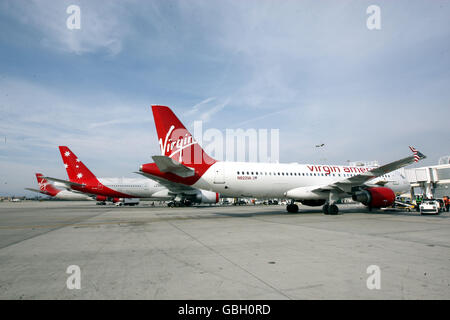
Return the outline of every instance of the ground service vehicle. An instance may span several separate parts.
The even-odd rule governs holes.
[[[440,210],[440,205],[437,200],[431,199],[425,199],[427,200],[423,200],[419,208],[420,210],[420,214],[424,215],[425,214],[439,214]]]

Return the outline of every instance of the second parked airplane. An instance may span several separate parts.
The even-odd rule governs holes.
[[[108,201],[117,202],[124,198],[135,198],[157,200],[173,200],[177,203],[189,204],[190,203],[218,203],[219,195],[215,192],[193,189],[182,191],[170,189],[152,180],[140,178],[97,178],[67,146],[60,146],[59,148],[64,165],[68,174],[69,180],[65,180],[49,177],[44,178],[63,184],[69,188],[76,191],[96,196],[97,201]]]
[[[309,206],[323,206],[324,214],[338,214],[336,203],[339,199],[351,197],[355,200],[367,205],[370,209],[390,206],[395,202],[395,189],[404,190],[406,181],[397,169],[401,168],[426,157],[412,147],[413,155],[379,167],[301,164],[255,163],[217,161],[209,157],[171,110],[165,106],[152,106],[155,123],[162,155],[152,157],[155,162],[141,165],[140,171],[149,178],[155,179],[163,184],[178,187],[187,186],[220,193],[224,196],[231,197],[285,198],[293,200],[287,207],[287,212],[298,212],[296,201]]]

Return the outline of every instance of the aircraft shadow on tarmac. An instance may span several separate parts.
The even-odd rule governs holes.
[[[220,216],[233,217],[240,218],[238,217],[243,218],[257,216],[270,216],[284,214],[286,213],[287,215],[287,212],[274,211],[267,211],[263,212],[259,211],[254,211],[256,212],[246,213],[230,213],[214,212],[213,214]]]
[[[257,216],[286,215],[292,216],[301,215],[323,214],[321,208],[316,208],[300,207],[299,213],[290,213],[286,211],[284,207],[276,208],[272,211],[260,211],[260,206],[240,206],[235,209],[243,208],[247,209],[254,209],[249,212],[236,213],[222,212],[212,212],[212,214],[219,216],[242,218]],[[421,216],[419,212],[413,211],[409,212],[405,211],[375,209],[371,211],[364,207],[358,207],[356,208],[341,208],[337,216],[357,213],[361,213],[369,215],[414,216]],[[174,208],[168,209],[172,211],[182,210],[188,208],[194,208],[198,210],[215,208],[212,206],[205,206],[200,205],[198,206],[194,206]],[[161,209],[161,206],[157,206],[145,205],[146,206],[127,207],[128,210],[136,209],[137,210],[144,208],[155,209]],[[444,213],[439,214],[441,215],[425,215],[425,217],[437,217],[445,219],[450,217],[449,215],[443,215]],[[116,206],[106,206],[104,207],[100,206],[100,208],[112,210]],[[225,208],[221,206],[216,207],[219,208]],[[124,207],[116,207],[119,208],[126,208]],[[226,206],[227,209],[230,206]]]
[[[300,209],[298,213],[290,213],[286,211],[282,210],[278,211],[258,211],[258,208],[256,207],[254,212],[238,213],[214,212],[215,216],[216,215],[231,217],[246,217],[261,216],[282,215],[286,215],[293,216],[300,215],[323,214],[321,210]],[[376,210],[370,211],[365,208],[349,208],[341,210],[337,216],[350,214],[361,213],[369,215],[373,215],[410,216],[421,216],[420,213],[413,211],[414,212],[400,211]],[[449,218],[449,216],[440,214],[441,215],[426,215],[423,217],[430,217]]]
[[[270,216],[275,215],[277,216],[282,215],[293,216],[300,215],[323,214],[321,210],[315,209],[317,210],[311,209],[300,209],[298,213],[290,213],[286,211],[284,207],[278,210],[270,211],[259,211],[258,207],[254,207],[252,212],[238,213],[218,212],[214,212],[215,216],[216,215],[231,217],[242,217],[242,218],[246,217],[261,216]],[[341,212],[338,214],[352,213],[349,209],[348,212]],[[353,210],[353,212],[361,212],[361,210]],[[244,207],[247,208],[249,207]]]

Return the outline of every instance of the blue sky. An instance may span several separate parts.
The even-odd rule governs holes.
[[[35,171],[61,178],[66,177],[57,146],[67,145],[99,176],[132,176],[139,164],[151,161],[151,155],[159,154],[150,104],[170,105],[187,126],[197,119],[204,119],[204,128],[255,128],[280,129],[280,162],[325,162],[345,165],[346,160],[378,160],[383,163],[408,155],[408,145],[414,145],[429,157],[421,164],[436,164],[439,157],[450,153],[450,1],[226,1],[222,0],[142,1],[23,1],[3,0],[0,5],[0,194],[24,194],[23,187],[35,187]],[[81,30],[68,30],[66,9],[71,3],[81,7]],[[374,3],[381,8],[381,30],[368,30],[366,8]],[[326,143],[323,149],[313,147],[319,143]]]

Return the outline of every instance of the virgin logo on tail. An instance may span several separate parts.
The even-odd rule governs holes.
[[[159,143],[162,154],[171,158],[183,164],[197,168],[204,166],[208,167],[216,161],[209,157],[204,151],[192,135],[169,108],[165,106],[159,106],[155,105],[151,107],[154,116],[156,129]]]
[[[43,181],[38,183],[40,190],[45,191],[47,187],[48,183],[49,182],[45,182]]]
[[[46,191],[47,187],[49,183],[48,184],[47,180],[42,178],[42,174],[38,173],[36,173],[36,176],[39,187],[41,191]]]
[[[182,162],[182,151],[187,148],[198,143],[185,129],[179,130],[185,132],[186,132],[184,136],[180,137],[175,141],[170,138],[176,126],[172,125],[167,133],[163,144],[162,138],[159,139],[159,143],[161,150],[162,155],[166,155],[171,158],[179,152],[179,162]],[[176,135],[174,131],[174,138]]]
[[[36,173],[37,183],[38,181],[39,188],[42,192],[49,195],[54,196],[60,192],[60,190],[54,187],[53,184],[49,183],[47,180],[42,178],[43,175],[40,173]]]

